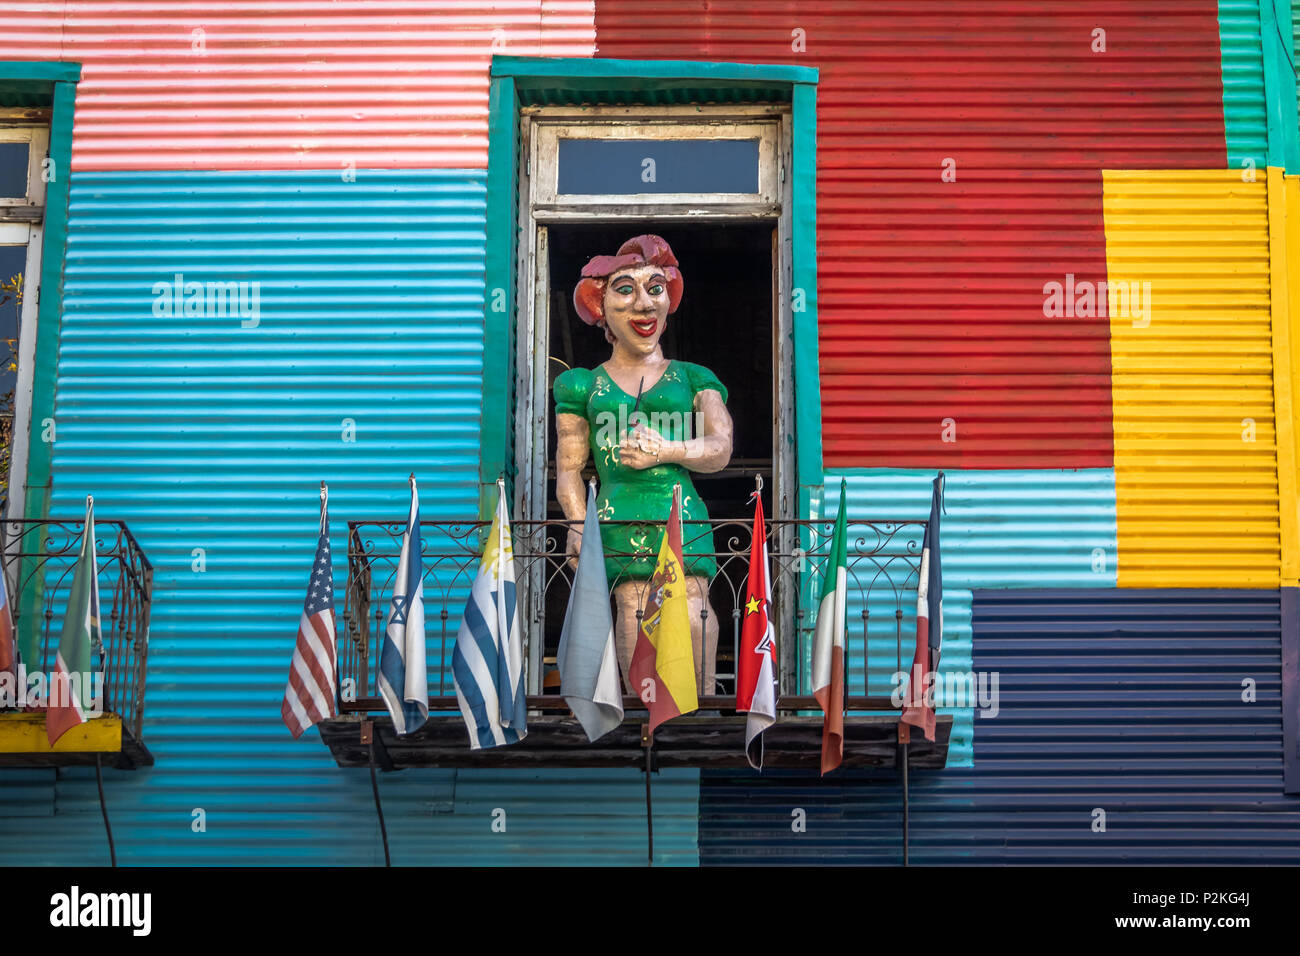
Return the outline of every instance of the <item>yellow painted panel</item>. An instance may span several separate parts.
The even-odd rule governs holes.
[[[1272,308],[1275,379],[1275,397],[1278,437],[1278,466],[1282,555],[1281,584],[1295,587],[1300,581],[1300,495],[1297,490],[1300,457],[1297,453],[1297,436],[1300,432],[1300,408],[1296,405],[1300,395],[1300,236],[1300,183],[1295,176],[1283,176],[1281,169],[1268,169],[1270,197],[1270,232],[1272,256],[1272,281],[1275,292]]]
[[[121,718],[115,715],[106,714],[88,721],[67,731],[52,749],[48,743],[44,713],[0,713],[0,753],[44,754],[55,753],[115,753],[121,751]]]
[[[1242,182],[1241,171],[1125,171],[1103,172],[1110,316],[1118,549],[1118,585],[1128,587],[1277,587],[1280,579],[1279,485],[1274,403],[1269,191],[1263,174],[1253,183]]]

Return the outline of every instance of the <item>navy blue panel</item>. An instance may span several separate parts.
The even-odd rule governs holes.
[[[912,773],[911,854],[912,863],[1107,863],[1300,863],[1300,799],[1283,794],[1281,601],[1277,590],[974,590],[972,603],[973,669],[999,675],[999,713],[975,722],[973,769]],[[701,863],[897,863],[901,845],[899,777],[891,769],[818,782],[815,777],[711,771],[702,774],[700,840]],[[792,832],[792,809],[806,809],[807,833]]]
[[[1285,789],[1288,794],[1300,794],[1300,588],[1288,587],[1281,590],[1281,622],[1284,735],[1284,757]]]
[[[0,197],[12,198],[28,196],[28,164],[30,144],[26,142],[2,142],[0,146]]]
[[[558,147],[558,193],[573,195],[660,193],[733,193],[750,194],[758,192],[758,139],[738,140],[622,140],[560,139]]]

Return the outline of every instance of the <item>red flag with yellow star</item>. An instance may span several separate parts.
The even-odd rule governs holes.
[[[766,537],[764,514],[760,494],[756,491],[752,496],[755,506],[749,573],[746,588],[738,667],[737,694],[737,711],[749,713],[746,728],[746,755],[752,767],[762,770],[762,732],[775,723],[775,634],[770,618],[771,595],[769,554]]]

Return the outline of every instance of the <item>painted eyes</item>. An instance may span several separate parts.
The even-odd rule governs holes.
[[[630,284],[622,283],[614,287],[614,291],[621,295],[628,296],[633,294],[635,288]],[[655,297],[663,294],[665,289],[662,283],[656,283],[648,287],[648,292]]]

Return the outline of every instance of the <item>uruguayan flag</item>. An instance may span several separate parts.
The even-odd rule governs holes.
[[[424,724],[428,716],[428,704],[422,576],[421,542],[417,490],[412,476],[410,510],[394,584],[391,606],[381,653],[378,679],[379,691],[393,720],[397,735],[408,734]]]
[[[496,512],[458,633],[452,663],[457,700],[468,729],[471,748],[475,750],[516,742],[526,737],[526,706],[523,673],[522,636],[518,617],[512,543],[502,481],[498,482],[499,498]]]

